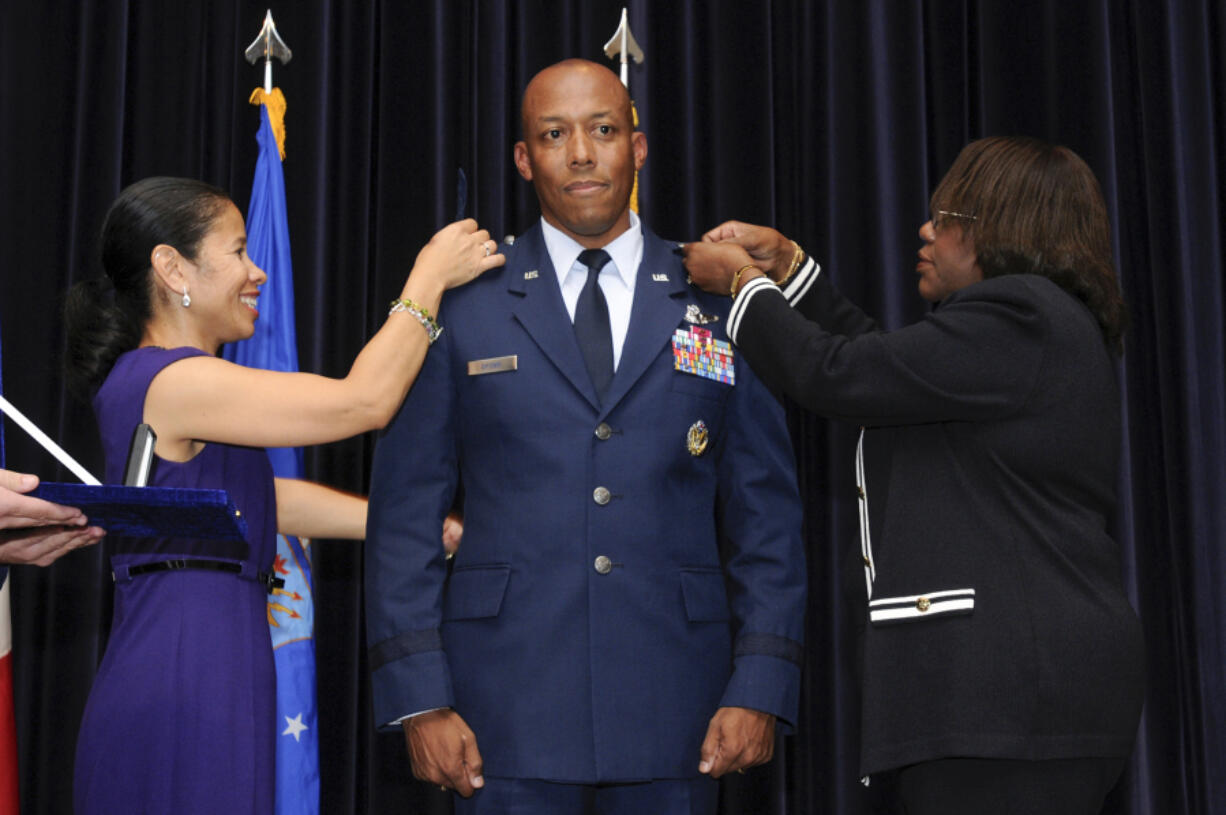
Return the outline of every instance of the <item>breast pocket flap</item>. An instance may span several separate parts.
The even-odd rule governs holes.
[[[675,392],[723,403],[734,386],[694,374],[678,371],[671,377],[670,389]]]

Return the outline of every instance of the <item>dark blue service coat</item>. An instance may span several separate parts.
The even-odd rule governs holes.
[[[694,776],[708,722],[719,706],[743,706],[775,714],[787,725],[797,717],[805,592],[801,515],[791,449],[780,405],[736,354],[734,386],[676,370],[671,340],[677,329],[689,329],[687,306],[720,319],[701,326],[723,340],[729,301],[691,289],[673,246],[647,231],[623,355],[603,405],[592,388],[538,224],[506,251],[507,265],[448,295],[440,320],[444,327],[401,411],[377,444],[365,564],[375,715],[381,725],[420,710],[452,705],[475,732],[488,775],[586,783]],[[462,486],[466,532],[449,571],[440,544],[440,524]],[[700,421],[708,432],[707,447],[696,455],[687,437]]]

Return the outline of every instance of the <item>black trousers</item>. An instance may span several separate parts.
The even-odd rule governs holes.
[[[897,774],[897,790],[903,815],[1099,815],[1104,799],[1118,780],[1127,760],[1123,758],[1090,758],[1035,761],[979,759],[937,759],[903,768]]]

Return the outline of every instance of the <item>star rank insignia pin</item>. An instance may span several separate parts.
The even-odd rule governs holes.
[[[702,420],[697,420],[688,430],[686,439],[687,449],[690,454],[695,457],[701,456],[706,450],[708,445],[709,437],[708,429]]]

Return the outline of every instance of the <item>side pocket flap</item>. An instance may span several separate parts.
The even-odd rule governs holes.
[[[723,574],[720,570],[706,569],[683,569],[680,574],[682,591],[688,619],[692,622],[728,622],[730,615]]]
[[[444,603],[443,620],[475,619],[498,616],[511,574],[509,565],[481,566],[465,567],[454,570],[448,581]]]
[[[975,602],[975,590],[971,588],[939,591],[924,594],[877,599],[869,602],[870,620],[874,626],[917,621],[928,618],[972,614]]]

